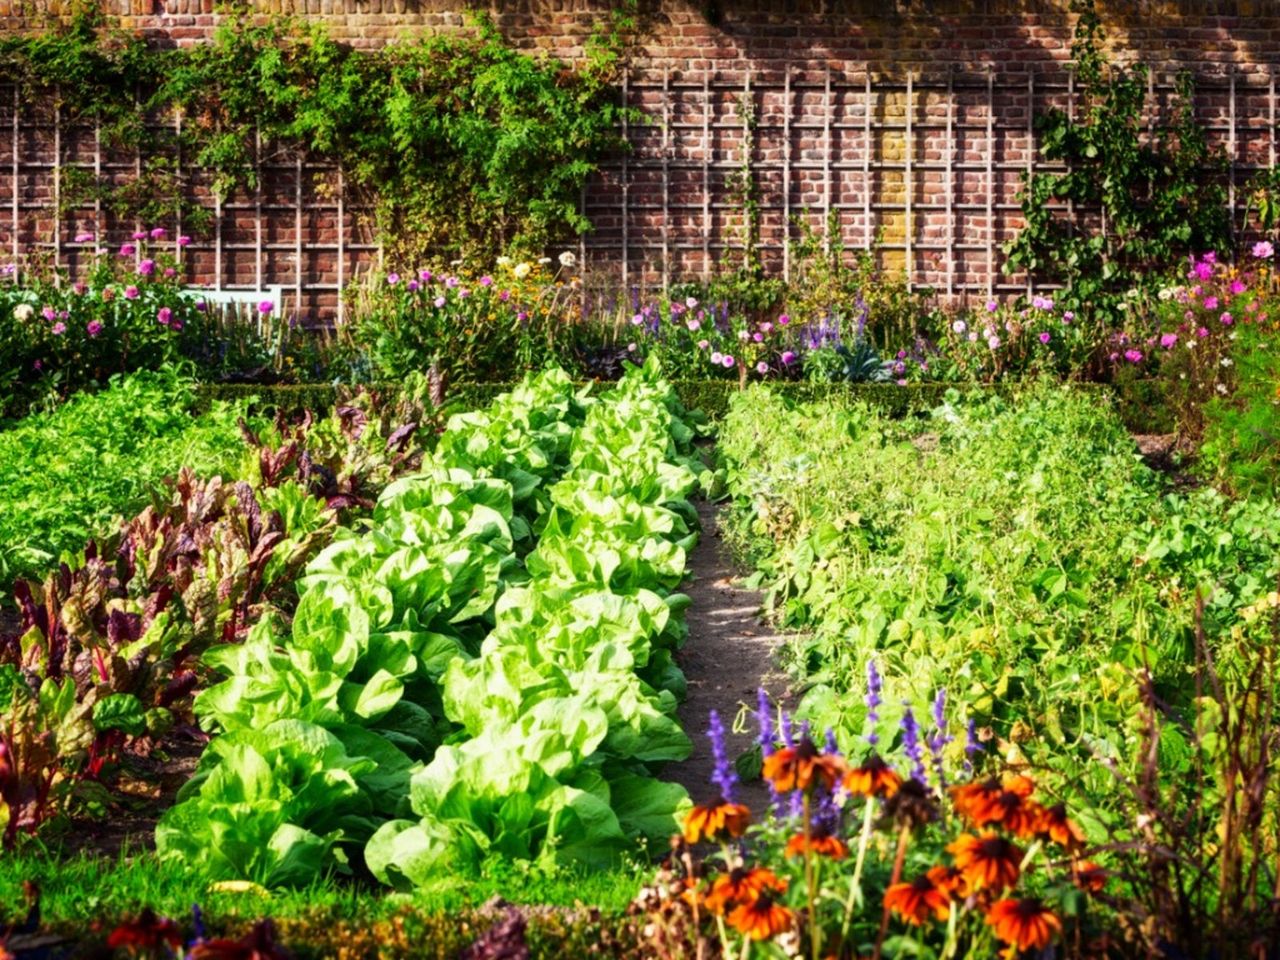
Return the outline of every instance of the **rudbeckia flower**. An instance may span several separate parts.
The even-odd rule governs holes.
[[[869,797],[889,797],[896,793],[902,783],[902,778],[888,766],[879,755],[872,753],[862,765],[850,771],[845,777],[843,783],[844,789],[851,794]]]
[[[783,748],[765,757],[763,765],[763,777],[772,783],[777,792],[784,793],[794,790],[806,791],[820,782],[831,790],[844,771],[844,761],[836,755],[822,753],[809,738],[805,737],[794,747]]]
[[[718,797],[713,803],[694,806],[686,816],[683,824],[682,833],[687,843],[694,844],[704,840],[715,841],[731,837],[740,837],[745,831],[750,822],[750,811],[745,805],[728,802]]]
[[[949,894],[937,885],[933,876],[935,871],[931,870],[910,882],[901,882],[890,886],[885,894],[884,903],[887,908],[897,913],[908,923],[919,926],[927,922],[931,914],[938,920],[946,920],[951,910]]]
[[[1105,886],[1107,879],[1107,872],[1097,864],[1089,861],[1085,861],[1072,865],[1072,881],[1076,887],[1084,891],[1092,893],[1100,892]]]
[[[996,937],[1019,951],[1044,948],[1049,944],[1055,931],[1061,931],[1061,924],[1057,917],[1044,906],[1038,898],[1022,899],[1005,899],[994,904],[987,913],[987,921],[994,929]]]
[[[751,868],[738,867],[717,877],[704,901],[710,911],[718,914],[737,905],[756,900],[765,892],[782,893],[787,889],[787,882],[766,868],[756,867]]]
[[[1000,889],[1014,886],[1019,876],[1022,851],[1010,841],[992,831],[988,831],[978,836],[964,834],[946,848],[954,857],[956,866],[974,889]]]
[[[803,832],[797,834],[789,839],[784,852],[787,857],[802,856],[808,851],[819,856],[824,856],[834,860],[844,859],[848,854],[848,847],[842,840],[824,831],[812,831],[807,839]]]
[[[1075,850],[1082,846],[1085,839],[1081,830],[1067,815],[1065,805],[1058,804],[1048,808],[1042,808],[1036,830],[1041,836],[1054,842],[1070,851]]]
[[[771,894],[766,892],[751,902],[742,904],[730,913],[728,921],[737,931],[754,941],[767,940],[790,929],[795,921],[792,911],[776,903]]]

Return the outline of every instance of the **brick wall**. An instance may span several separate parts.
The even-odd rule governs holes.
[[[635,148],[589,185],[583,203],[596,228],[580,244],[590,276],[652,286],[709,269],[735,249],[743,219],[730,179],[746,162],[759,193],[764,256],[771,269],[786,274],[794,266],[784,241],[834,216],[847,247],[877,242],[884,262],[954,297],[1026,289],[1026,278],[1002,276],[1000,247],[1019,226],[1015,195],[1022,173],[1039,164],[1029,126],[1035,112],[1066,101],[1071,20],[1063,2],[996,0],[863,0],[691,4],[658,0],[646,4],[623,94],[651,119],[626,131]],[[302,313],[324,318],[336,311],[338,286],[370,267],[378,255],[360,209],[324,163],[264,144],[262,187],[252,195],[228,198],[204,236],[184,253],[192,281],[246,287],[280,284]],[[1197,111],[1234,160],[1233,182],[1275,161],[1276,98],[1273,71],[1280,56],[1280,0],[1124,0],[1099,4],[1115,55],[1151,63],[1154,109],[1167,105],[1173,72],[1190,68],[1201,80]],[[115,240],[133,225],[112,222],[108,210],[86,208],[54,223],[55,166],[75,165],[95,177],[127,179],[143,158],[102,156],[92,130],[69,129],[46,107],[0,94],[0,127],[13,142],[0,144],[0,249],[24,251],[42,243],[74,270],[78,265],[73,236],[80,229],[99,229]],[[460,4],[434,0],[258,0],[260,11],[323,18],[336,36],[361,47],[429,31],[466,29]],[[491,6],[490,13],[506,37],[520,46],[573,60],[609,8],[589,0],[536,0]],[[217,22],[212,0],[103,0],[107,12],[159,43],[195,43],[208,36]],[[0,0],[0,27],[16,31],[36,24],[30,3]],[[185,170],[194,197],[213,207],[198,171]],[[742,130],[746,110],[756,123],[749,151]]]

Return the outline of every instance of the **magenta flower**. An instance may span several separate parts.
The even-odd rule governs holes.
[[[435,307],[439,308],[443,308],[445,306],[446,300],[444,296],[438,296],[433,302]]]
[[[1046,331],[1039,334],[1039,339],[1042,344],[1049,344],[1051,338],[1051,334]]]
[[[500,301],[505,302],[509,301],[511,295],[510,290],[504,289],[499,292],[499,297]]]
[[[784,326],[788,325],[790,321],[790,317],[786,314],[783,314],[778,317],[778,321],[779,326]]]
[[[187,247],[191,242],[191,237],[186,235],[181,235],[176,238],[176,242],[179,247]]]
[[[493,281],[492,277],[488,275],[484,275],[479,278],[479,285],[486,288],[492,285]]]
[[[1075,317],[1074,311],[1067,310],[1062,315],[1062,320],[1064,323],[1068,323],[1072,321]]]
[[[138,287],[129,284],[124,291],[124,298],[131,300],[136,299],[139,295],[139,291]]]
[[[199,312],[207,312],[208,306],[207,302],[202,299],[197,301],[195,305],[195,309]]]
[[[147,231],[136,231],[131,234],[133,240],[138,241],[147,239],[148,235]]]
[[[130,243],[124,243],[119,250],[119,255],[124,257],[133,256],[136,252],[136,248],[134,244]]]
[[[461,288],[458,292],[459,299],[464,299],[470,296],[470,290],[466,288]]]
[[[167,230],[162,227],[155,227],[150,232],[150,238],[153,240],[162,240],[167,234]]]
[[[1144,359],[1144,354],[1139,350],[1131,348],[1124,353],[1125,359],[1134,364],[1140,363]]]
[[[420,289],[420,285],[418,281],[410,279],[406,285],[407,289],[411,292],[416,292]]]
[[[168,326],[172,317],[172,312],[170,308],[166,307],[161,307],[157,313],[157,322],[162,325]]]
[[[985,308],[988,313],[995,313],[998,309],[998,302],[994,300],[990,300],[985,304]]]
[[[171,267],[167,267],[163,272],[164,278],[172,278],[176,275],[176,271]]]
[[[788,366],[795,362],[796,358],[795,352],[790,350],[782,352],[781,359],[782,364]]]
[[[138,265],[137,272],[141,275],[146,276],[150,276],[154,274],[156,266],[156,262],[151,259],[142,259]]]
[[[445,283],[446,287],[451,289],[456,287],[459,285],[459,281],[455,276],[450,276],[446,278]]]
[[[1232,294],[1239,294],[1245,291],[1246,287],[1243,281],[1237,278],[1230,283],[1230,289]]]
[[[48,321],[53,321],[57,318],[57,314],[53,306],[45,305],[42,310],[43,317]]]
[[[726,369],[731,368],[735,365],[736,361],[732,355],[725,354],[721,360],[722,364]]]
[[[1166,349],[1171,349],[1178,341],[1178,336],[1174,333],[1166,333],[1160,337],[1160,345]]]
[[[386,280],[388,285],[393,286],[399,283],[400,279],[399,274],[394,272],[387,275]]]
[[[424,269],[420,271],[419,277],[423,283],[432,281],[432,271]]]
[[[1268,241],[1263,240],[1254,244],[1251,251],[1254,258],[1259,259],[1271,259],[1275,253],[1273,245]]]
[[[63,335],[67,329],[65,323],[58,321],[52,326],[51,331],[54,335]]]
[[[93,320],[87,324],[86,329],[87,334],[92,338],[97,337],[101,332],[103,328],[103,324],[99,321]]]
[[[1200,338],[1206,338],[1209,334],[1209,330],[1201,325],[1196,331],[1196,335]]]
[[[74,239],[74,243],[89,243],[94,241],[95,237],[93,233],[88,232],[77,233]]]
[[[1225,325],[1231,325],[1234,321],[1233,315],[1229,312],[1224,312],[1220,316],[1220,322]]]
[[[756,366],[756,370],[758,374],[763,375],[767,374],[769,368],[767,363],[763,361],[759,361]]]
[[[1209,296],[1204,299],[1203,304],[1204,308],[1208,310],[1215,310],[1219,305],[1219,301],[1217,297],[1213,296]]]
[[[273,302],[268,300],[263,300],[257,305],[257,309],[260,314],[265,316],[273,311],[275,306]]]
[[[764,338],[763,333],[757,332],[752,335],[752,340],[758,343],[763,342]]]

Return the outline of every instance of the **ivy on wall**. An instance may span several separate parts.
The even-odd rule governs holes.
[[[587,229],[577,204],[584,181],[611,152],[626,148],[618,133],[621,113],[615,82],[634,22],[630,7],[619,4],[591,37],[580,66],[523,53],[508,45],[488,18],[473,12],[469,31],[394,43],[375,52],[358,51],[332,40],[321,27],[286,18],[228,17],[210,42],[176,50],[153,47],[94,13],[82,13],[40,34],[0,38],[0,82],[18,84],[25,99],[52,98],[68,124],[99,124],[108,148],[137,150],[147,159],[141,177],[113,186],[66,167],[61,191],[64,210],[99,196],[118,216],[159,223],[181,210],[184,224],[207,223],[209,212],[195,207],[172,159],[181,151],[185,166],[199,167],[221,197],[256,185],[255,145],[259,140],[337,164],[349,194],[373,210],[373,225],[392,257],[488,258],[506,250],[533,252]]]

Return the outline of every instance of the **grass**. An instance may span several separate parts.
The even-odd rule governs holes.
[[[335,921],[377,922],[408,910],[418,914],[455,913],[476,907],[497,896],[514,903],[567,907],[583,904],[606,913],[620,913],[634,897],[651,868],[635,862],[610,870],[564,870],[551,876],[506,865],[494,867],[483,876],[442,878],[438,885],[401,894],[342,880],[322,880],[307,888],[267,892],[259,888],[220,891],[179,864],[162,862],[152,853],[123,853],[114,858],[83,854],[65,858],[55,851],[18,852],[0,858],[0,926],[21,920],[26,912],[23,883],[32,880],[42,891],[41,908],[44,922],[55,928],[83,929],[94,920],[111,924],[148,906],[163,916],[186,916],[197,902],[213,928],[268,915],[278,919],[323,917]]]

